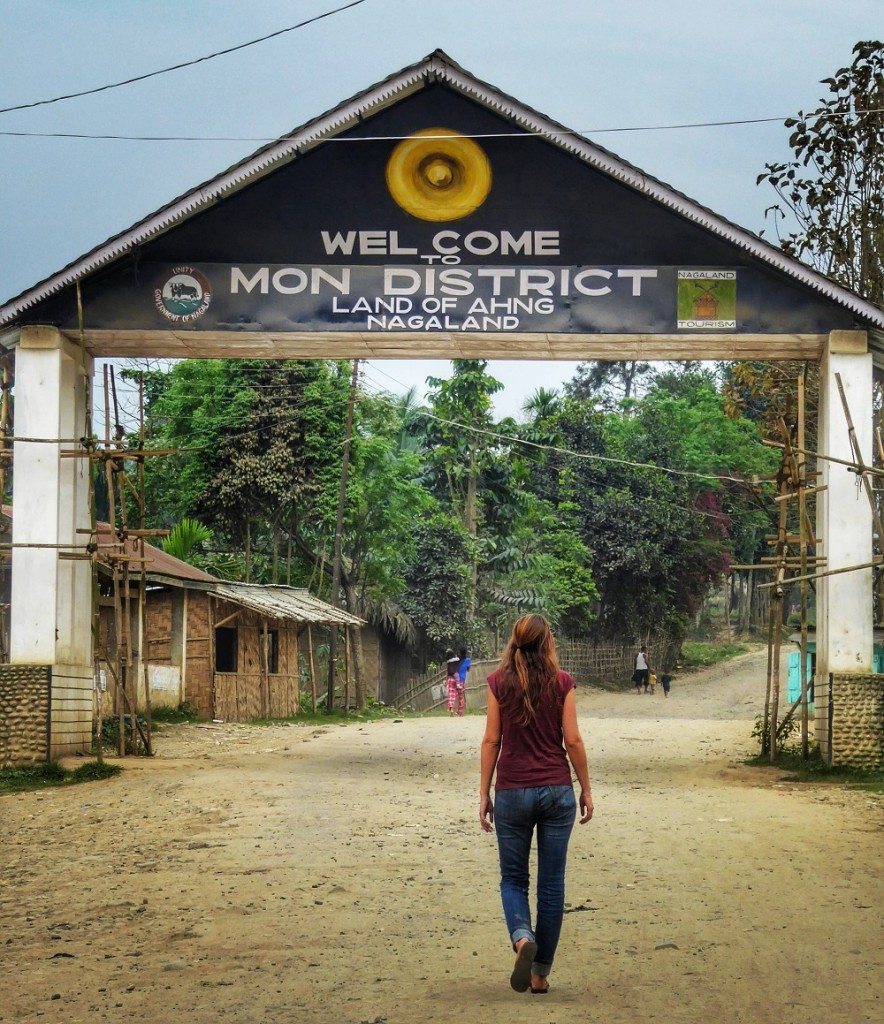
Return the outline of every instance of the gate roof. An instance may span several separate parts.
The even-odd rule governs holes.
[[[571,220],[582,251],[540,264],[605,266],[584,209],[589,191],[617,184],[616,193],[599,193],[595,211],[600,235],[614,251],[616,225],[603,207],[609,194],[630,213],[622,227],[640,258],[611,259],[610,265],[736,266],[749,282],[744,292],[777,290],[776,311],[736,327],[757,339],[767,334],[817,336],[830,329],[884,329],[884,310],[605,149],[471,75],[439,49],[271,143],[98,246],[74,262],[0,306],[0,338],[24,323],[55,324],[72,333],[76,325],[75,282],[91,280],[83,290],[89,346],[98,354],[137,354],[128,346],[124,320],[103,322],[102,288],[118,287],[123,277],[130,292],[153,260],[215,266],[236,262],[230,251],[239,243],[253,274],[261,235],[267,238],[267,262],[274,265],[319,263],[314,253],[294,260],[280,237],[297,207],[300,217],[317,204],[340,214],[326,225],[335,232],[345,217],[357,227],[384,225],[382,214],[392,210],[407,228],[428,229],[390,204],[377,206],[363,181],[370,217],[352,207],[359,193],[358,180],[350,180],[335,203],[336,180],[311,177],[298,169],[336,140],[360,144],[358,165],[376,143],[384,150],[384,160],[400,138],[414,133],[414,127],[433,128],[443,116],[485,148],[501,150],[508,141],[534,135],[544,152],[532,148],[525,175],[541,174],[561,218]],[[311,308],[296,322],[291,312],[233,316],[219,301],[212,336],[223,331],[264,338],[295,329],[330,332]],[[209,336],[209,317],[200,324],[181,316],[175,325],[163,320],[151,305],[152,321],[138,324],[129,341],[165,334],[177,340],[152,354],[198,355],[190,341]],[[549,334],[557,339],[564,333],[654,334],[670,329],[659,316],[623,325],[587,312],[585,321]],[[529,180],[518,196],[518,168],[500,158],[501,179],[513,193],[495,216],[531,206],[538,180]],[[293,167],[304,178],[288,177],[286,193],[279,193],[277,173]],[[561,154],[595,173],[577,182],[575,168],[563,165]],[[396,110],[433,93],[429,100],[400,116]],[[234,208],[229,200],[251,192],[255,198]],[[474,213],[463,225],[488,228]],[[806,309],[795,325],[788,321],[798,307]],[[884,347],[884,336],[874,334],[872,343]],[[573,296],[568,301],[570,318],[577,308]],[[550,328],[527,325],[528,332]],[[353,321],[339,325],[352,331]],[[325,262],[340,265],[340,257]]]

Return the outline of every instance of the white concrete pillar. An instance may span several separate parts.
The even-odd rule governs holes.
[[[59,443],[58,438],[79,439],[86,430],[86,390],[91,384],[92,361],[55,328],[32,326],[22,328],[15,364],[15,436],[34,440],[17,440],[14,445],[10,658],[11,663],[52,665],[52,698],[50,744],[52,757],[88,749],[91,739],[93,672],[91,622],[91,562],[61,558],[59,553],[85,547],[89,535],[76,532],[90,527],[88,496],[88,459],[60,458],[60,451],[76,449],[76,442]]]
[[[817,580],[816,597],[817,666],[815,688],[816,735],[824,757],[829,755],[828,673],[869,673],[872,669],[873,643],[873,570],[869,568]],[[873,460],[873,366],[865,331],[832,331],[821,362],[818,452],[846,460],[853,460],[846,420],[834,374],[840,374],[863,459],[870,465]],[[820,458],[817,467],[821,472],[820,482],[828,488],[817,499],[817,534],[828,570],[871,562],[873,551],[873,532],[871,508],[859,478],[847,468]]]

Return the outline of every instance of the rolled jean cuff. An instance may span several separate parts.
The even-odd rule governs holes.
[[[532,965],[532,973],[545,978],[551,973],[552,965],[550,964],[542,964],[535,961]]]
[[[533,933],[530,929],[524,928],[518,928],[511,934],[511,941],[514,947],[520,940],[525,939],[529,940],[533,942],[536,939]]]

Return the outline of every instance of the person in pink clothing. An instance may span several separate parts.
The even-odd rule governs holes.
[[[460,679],[459,673],[460,659],[451,651],[447,651],[446,656],[446,682],[448,694],[447,706],[450,716],[454,716],[456,711],[459,717],[463,715],[464,695],[464,685]]]

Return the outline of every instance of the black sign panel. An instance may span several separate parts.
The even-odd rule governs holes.
[[[686,333],[818,333],[852,325],[851,314],[713,233],[535,136],[514,134],[513,123],[442,85],[435,83],[235,193],[145,245],[134,256],[83,283],[87,328],[286,332],[321,331],[406,332]],[[69,296],[32,309],[27,319],[74,327],[76,310]]]

